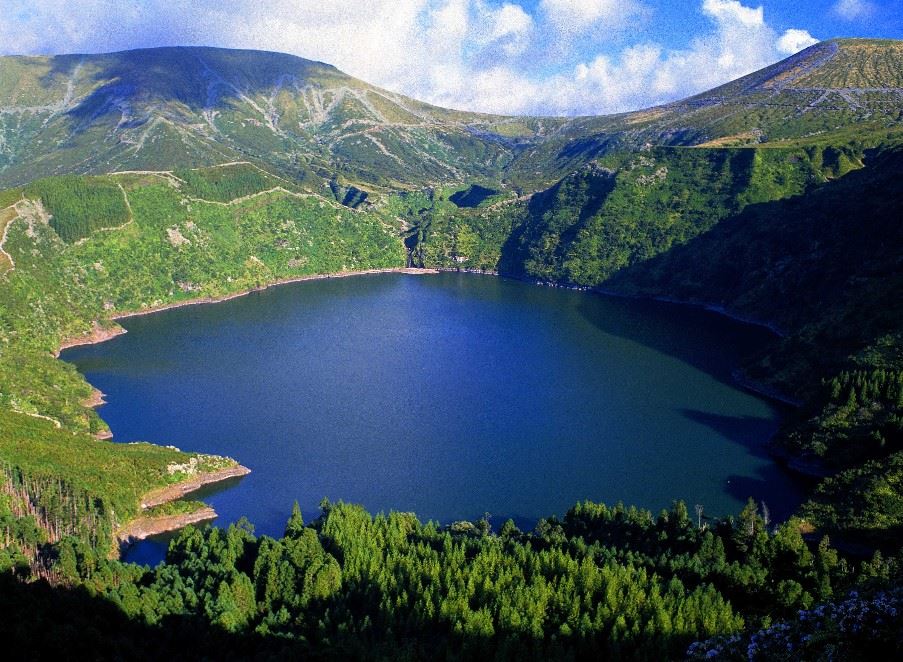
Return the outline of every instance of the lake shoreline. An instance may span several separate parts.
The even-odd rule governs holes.
[[[70,336],[63,339],[54,353],[54,358],[59,358],[62,352],[75,347],[102,343],[127,333],[126,329],[118,325],[112,326],[104,326],[103,322],[111,321],[115,323],[120,320],[157,313],[168,310],[191,306],[221,303],[279,286],[301,282],[393,273],[412,275],[427,275],[440,273],[439,269],[399,268],[392,268],[337,272],[324,274],[314,274],[280,279],[258,286],[219,296],[200,297],[153,306],[141,309],[114,313],[102,320],[94,320],[91,331],[81,335]],[[99,405],[91,404],[91,408]]]
[[[765,327],[774,333],[778,333],[774,326],[738,317],[722,309],[693,302],[686,302],[646,296],[623,295],[600,288],[592,288],[506,276],[495,271],[455,268],[420,269],[416,268],[391,268],[329,274],[314,274],[277,280],[264,285],[217,297],[204,297],[154,306],[143,309],[112,314],[105,320],[94,321],[90,334],[70,339],[61,344],[60,351],[73,347],[104,342],[127,332],[120,325],[104,326],[105,321],[116,321],[182,307],[228,301],[277,286],[307,281],[389,273],[412,275],[425,275],[443,273],[464,273],[493,276],[532,284],[593,293],[606,297],[624,298],[637,300],[648,299],[684,306],[702,308],[742,323]],[[218,514],[210,507],[190,513],[154,517],[140,515],[124,526],[118,538],[127,546],[129,540],[136,541],[160,534],[175,531],[189,525],[214,519]],[[204,486],[246,475],[250,470],[238,465],[209,475],[199,476],[181,483],[156,490],[144,496],[141,502],[142,510],[180,499]],[[779,401],[792,405],[799,405],[780,394],[767,390],[735,373],[732,380],[743,388],[765,398]],[[95,389],[91,398],[83,402],[87,406],[103,405],[102,394]]]
[[[720,305],[703,302],[677,299],[672,297],[622,293],[600,287],[590,287],[500,274],[498,271],[448,267],[440,267],[435,270],[444,273],[462,273],[491,276],[546,287],[551,287],[583,292],[621,299],[641,301],[652,301],[704,310],[743,324],[764,328],[779,338],[786,338],[786,333],[773,323],[737,314]],[[732,371],[732,378],[737,385],[759,396],[796,408],[802,407],[803,402],[773,387],[760,383],[744,374],[741,369]]]
[[[296,283],[311,281],[343,278],[372,275],[387,274],[423,275],[438,274],[440,270],[432,269],[398,268],[337,272],[326,274],[316,274],[278,279],[269,283],[237,292],[216,297],[202,297],[150,307],[134,311],[128,311],[111,315],[109,319],[117,321],[123,319],[147,315],[167,310],[191,306],[221,303],[243,297],[256,292],[261,292],[271,288]]]
[[[98,344],[112,339],[127,332],[125,329],[118,325],[111,327],[103,326],[100,321],[95,320],[92,324],[92,328],[90,332],[79,336],[72,336],[63,339],[54,354],[54,358],[60,358],[61,353],[65,350],[80,346]],[[92,404],[93,400],[89,400],[85,406],[91,408],[99,406],[104,403]]]
[[[495,270],[447,267],[425,268],[400,267],[391,268],[316,274],[279,279],[263,285],[216,297],[202,297],[148,307],[143,309],[114,313],[105,319],[116,322],[121,320],[189,306],[221,303],[279,286],[302,282],[381,274],[428,275],[443,273],[461,273],[491,276],[546,287],[552,287],[596,294],[623,299],[653,301],[702,309],[741,323],[764,328],[781,338],[786,336],[785,332],[772,323],[734,313],[721,305],[662,296],[623,293],[600,287],[591,287],[533,279],[502,274]],[[68,337],[63,340],[54,355],[57,359],[63,351],[74,347],[101,343],[127,333],[127,330],[118,325],[114,327],[103,327],[101,321],[95,321],[91,332],[85,335]],[[760,394],[796,406],[799,401],[778,392],[752,386],[753,382],[744,379],[743,385]]]
[[[218,515],[212,507],[206,504],[193,512],[158,516],[140,514],[121,527],[114,536],[118,542],[117,550],[120,557],[126,548],[134,543],[154,536],[177,531],[190,525],[214,520]],[[232,466],[217,470],[200,473],[181,482],[152,490],[141,497],[140,506],[143,512],[155,507],[180,500],[204,487],[224,482],[234,478],[240,478],[251,473],[250,469],[237,463]]]
[[[250,469],[237,463],[235,465],[214,471],[200,473],[183,481],[152,490],[144,495],[141,499],[140,505],[142,509],[147,509],[178,500],[204,487],[225,481],[234,478],[246,476],[251,473]]]
[[[598,294],[623,299],[653,301],[691,307],[706,310],[742,323],[765,328],[777,336],[782,338],[786,336],[785,332],[776,325],[770,322],[732,312],[722,305],[699,301],[681,299],[673,297],[639,294],[622,293],[602,287],[581,286],[576,284],[542,280],[501,274],[496,270],[486,270],[465,268],[439,267],[433,270],[443,273],[463,273],[481,275],[487,275],[547,287],[551,287]]]
[[[142,541],[150,537],[177,531],[191,525],[212,521],[218,516],[211,506],[205,506],[193,512],[175,515],[153,516],[140,516],[132,520],[117,533],[117,538],[119,545],[119,556],[123,553],[124,549],[137,542]]]

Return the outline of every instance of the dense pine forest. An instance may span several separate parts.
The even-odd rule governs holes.
[[[651,659],[678,658],[777,659],[834,655],[844,659],[863,659],[901,644],[903,596],[897,588],[903,557],[848,561],[832,548],[827,536],[809,543],[797,518],[775,526],[764,507],[752,502],[735,518],[710,521],[679,502],[657,515],[633,508],[581,502],[560,518],[541,519],[534,532],[521,532],[510,520],[495,528],[487,519],[440,528],[406,513],[372,516],[356,506],[323,501],[320,518],[305,526],[296,505],[282,538],[254,537],[252,524],[243,521],[226,529],[187,529],[171,543],[165,563],[152,570],[107,559],[82,537],[66,536],[53,549],[58,586],[79,588],[50,590],[46,585],[5,585],[3,609],[10,614],[21,604],[30,606],[27,623],[4,619],[0,628],[8,639],[41,634],[36,651],[96,650],[104,657],[243,657],[249,654],[397,658],[612,658]],[[83,609],[61,619],[59,603]],[[149,637],[148,647],[135,647],[135,636]]]

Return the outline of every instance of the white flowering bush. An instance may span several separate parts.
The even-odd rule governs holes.
[[[853,591],[842,601],[819,605],[811,609],[799,611],[796,620],[780,622],[752,633],[715,638],[691,644],[687,652],[688,659],[768,661],[791,660],[834,660],[841,661],[895,659],[890,654],[897,653],[896,660],[903,654],[903,588],[863,596]]]

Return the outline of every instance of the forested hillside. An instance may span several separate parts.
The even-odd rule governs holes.
[[[293,185],[243,163],[204,170],[43,179],[12,193],[1,247],[14,265],[6,273],[0,293],[0,336],[4,345],[0,359],[0,401],[15,410],[47,417],[70,429],[96,433],[106,429],[94,412],[79,404],[90,396],[90,387],[68,366],[50,356],[65,341],[115,327],[112,315],[200,298],[214,298],[266,285],[289,277],[367,269],[405,266],[405,250],[398,236],[401,221],[378,213],[357,212],[324,197],[288,190]]]
[[[827,142],[804,146],[720,148],[648,147],[635,152],[619,152],[595,159],[543,191],[521,198],[500,194],[488,197],[475,207],[458,207],[453,196],[434,195],[428,203],[409,194],[408,205],[418,204],[418,214],[408,210],[408,218],[417,228],[424,264],[494,270],[511,276],[559,282],[586,287],[597,287],[620,270],[646,260],[683,243],[752,205],[799,195],[818,185],[860,167],[867,147],[900,141],[895,134],[868,134],[845,142]],[[470,237],[462,251],[460,234]]]

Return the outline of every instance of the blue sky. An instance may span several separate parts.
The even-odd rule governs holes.
[[[598,114],[641,108],[696,93],[772,63],[820,40],[838,36],[903,38],[903,0],[688,0],[679,3],[660,0],[3,0],[4,20],[0,22],[0,52],[10,54],[97,52],[163,45],[208,45],[281,51],[328,62],[353,75],[386,88],[444,106],[489,112],[545,114]]]

